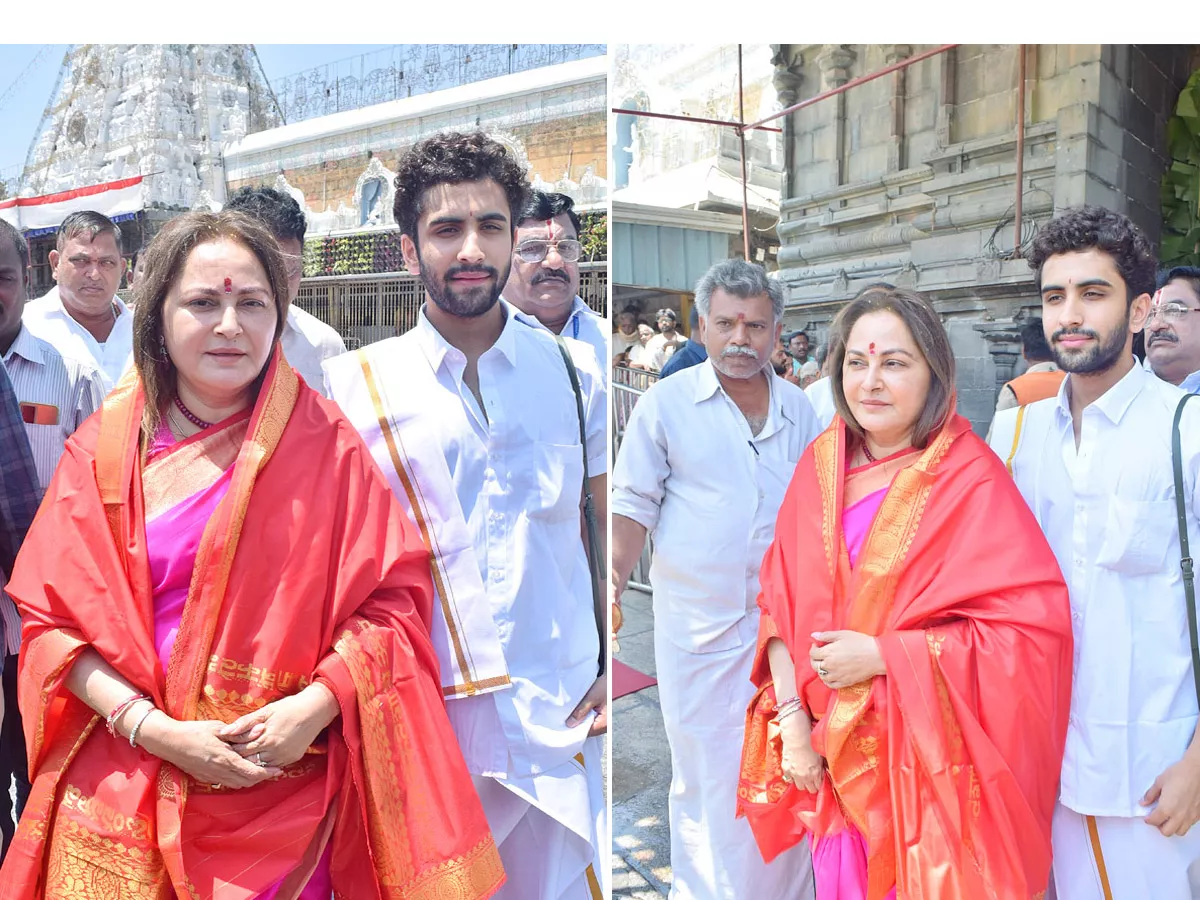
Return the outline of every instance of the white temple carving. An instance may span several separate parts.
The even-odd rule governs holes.
[[[171,209],[210,208],[224,201],[226,189],[221,153],[226,144],[244,138],[246,134],[280,125],[268,87],[250,45],[81,45],[71,50],[29,154],[20,185],[21,196],[44,195],[142,175],[145,205]]]

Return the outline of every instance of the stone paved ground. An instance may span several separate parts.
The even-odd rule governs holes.
[[[669,829],[667,810],[667,799],[670,780],[670,760],[655,686],[616,700],[612,712],[612,760],[613,900],[654,900],[667,894],[671,881]],[[620,651],[614,655],[618,660],[652,676],[656,673],[653,646],[653,621],[649,595],[630,589],[622,597],[624,624],[619,637]]]

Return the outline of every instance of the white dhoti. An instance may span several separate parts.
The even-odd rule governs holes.
[[[1107,900],[1101,873],[1106,877],[1112,900],[1134,900],[1197,900],[1200,896],[1200,828],[1194,828],[1182,837],[1165,837],[1154,827],[1146,824],[1142,817],[1088,817],[1060,805],[1056,805],[1052,826],[1053,872],[1057,900]]]
[[[603,900],[610,885],[609,861],[602,861],[598,849],[610,845],[601,763],[603,738],[588,738],[581,753],[570,763],[546,774],[508,780],[482,776],[472,776],[501,857],[508,881],[495,896],[498,900]]]
[[[756,644],[758,616],[755,610],[736,626],[742,646],[709,653],[687,652],[667,638],[669,622],[656,620],[655,649],[660,704],[671,752],[672,778],[669,801],[672,876],[671,899],[692,900],[810,900],[814,897],[811,857],[807,841],[765,864],[745,819],[735,817],[746,710],[755,690],[749,679]]]

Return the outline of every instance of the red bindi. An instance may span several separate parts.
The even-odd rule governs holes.
[[[876,355],[876,345],[873,341],[869,345],[869,351],[870,355]]]
[[[225,293],[232,293],[232,282],[231,277],[226,276],[224,280],[224,285]]]

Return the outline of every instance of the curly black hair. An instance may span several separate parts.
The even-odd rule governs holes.
[[[417,244],[417,224],[422,212],[421,205],[427,190],[440,184],[454,184],[491,179],[502,188],[508,201],[511,222],[514,227],[527,200],[530,188],[524,171],[503,145],[480,132],[471,133],[445,132],[417,142],[401,160],[395,180],[394,217],[401,231]]]
[[[307,223],[303,210],[292,196],[270,187],[260,186],[246,186],[237,190],[226,202],[224,209],[241,211],[260,222],[275,238],[284,240],[295,238],[303,244]]]
[[[1051,256],[1097,249],[1111,256],[1126,286],[1128,305],[1141,294],[1153,294],[1155,288],[1156,256],[1150,242],[1128,217],[1101,207],[1083,206],[1068,209],[1045,225],[1034,238],[1028,264],[1036,273],[1035,283],[1040,294],[1042,286],[1041,269]]]

